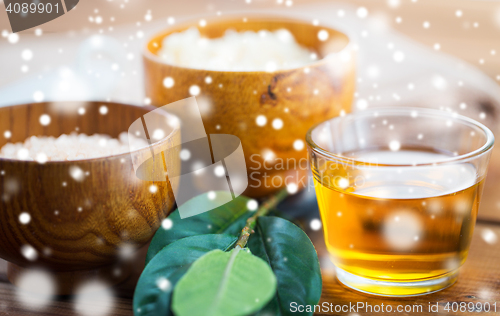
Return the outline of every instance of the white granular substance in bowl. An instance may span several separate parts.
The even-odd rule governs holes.
[[[33,136],[28,138],[22,143],[6,143],[0,150],[0,158],[31,161],[37,161],[41,163],[49,161],[81,160],[122,154],[130,151],[148,146],[147,141],[133,136],[129,136],[127,132],[122,132],[117,139],[108,135],[100,134],[89,135],[73,133],[68,135],[64,134],[57,138],[44,136]]]
[[[281,69],[301,67],[310,63],[317,59],[317,54],[297,43],[293,35],[287,29],[280,29],[273,32],[262,30],[258,32],[249,31],[239,32],[232,30],[227,30],[223,37],[210,39],[202,37],[197,28],[191,28],[182,32],[171,34],[164,38],[158,56],[167,63],[183,67],[199,69],[225,71],[266,71],[270,72]]]

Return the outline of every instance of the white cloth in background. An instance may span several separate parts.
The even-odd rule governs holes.
[[[391,106],[420,106],[447,109],[466,115],[483,122],[496,132],[500,106],[500,87],[491,79],[477,69],[456,58],[432,50],[386,27],[383,22],[374,17],[362,19],[356,16],[356,7],[345,4],[334,3],[295,6],[286,11],[286,15],[309,21],[318,20],[321,25],[327,25],[347,31],[359,47],[358,55],[359,61],[357,98],[352,108],[359,110],[368,107]],[[147,38],[168,25],[162,20],[144,24],[140,34],[135,26],[118,27],[108,35],[76,35],[69,37],[62,34],[46,34],[34,41],[37,63],[48,63],[49,70],[34,74],[26,79],[0,87],[0,106],[33,101],[34,93],[38,91],[37,97],[43,96],[43,100],[109,100],[140,105],[147,103],[147,99],[144,95],[142,63],[142,51]],[[268,14],[284,15],[283,10],[245,11],[245,14]],[[64,59],[53,53],[56,46],[65,51]],[[200,17],[177,18],[178,22]],[[2,48],[1,56],[13,47]],[[339,9],[345,12],[343,17],[338,16]]]

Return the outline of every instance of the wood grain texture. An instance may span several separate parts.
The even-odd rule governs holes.
[[[100,158],[72,161],[50,161],[44,164],[31,161],[0,159],[0,248],[0,257],[21,267],[42,267],[56,274],[100,268],[117,263],[120,256],[148,242],[175,203],[172,186],[169,181],[157,182],[139,180],[134,171],[132,159],[142,160],[151,154],[151,148],[147,147],[130,153]],[[11,141],[20,142],[30,136],[58,136],[76,131],[91,135],[97,133],[110,135],[114,137],[127,130],[133,122],[155,108],[142,108],[114,103],[81,103],[63,102],[20,105],[0,109],[0,126],[12,132]],[[167,138],[152,145],[153,149],[164,150],[174,147],[180,140],[179,129],[175,129]],[[145,164],[144,174],[159,174],[166,180],[162,161],[157,159],[155,163]],[[29,261],[21,254],[21,248],[28,245],[37,252],[36,260]],[[75,167],[80,168],[86,175],[81,181],[70,176],[70,170]],[[40,125],[39,117],[43,114],[49,114],[53,122],[47,126]],[[32,217],[28,224],[21,224],[18,217],[24,211]],[[108,112],[105,116],[98,112],[101,105],[108,106]],[[14,280],[19,269],[15,266],[8,278]],[[149,189],[153,183],[158,187],[157,193],[151,193]],[[85,107],[85,115],[79,115],[76,110]],[[156,115],[158,120],[165,120],[168,116]],[[6,143],[7,139],[0,139],[0,146]],[[108,274],[112,267],[106,267]]]
[[[163,38],[169,34],[198,26],[197,21],[174,27],[154,37],[149,41],[144,57],[146,94],[151,100],[153,105],[160,106],[189,97],[189,88],[193,85],[199,85],[201,92],[197,100],[202,112],[202,116],[207,133],[222,133],[236,135],[241,140],[249,173],[249,186],[245,195],[258,196],[268,194],[285,186],[284,178],[289,177],[287,182],[305,180],[307,160],[305,147],[301,150],[294,149],[293,145],[296,140],[303,140],[308,129],[315,124],[338,115],[343,111],[349,112],[355,87],[355,61],[354,54],[346,36],[332,29],[312,25],[311,23],[283,18],[272,18],[247,16],[246,23],[242,17],[207,20],[207,26],[198,28],[202,35],[210,38],[222,36],[227,29],[259,31],[263,29],[272,30],[283,28],[289,29],[299,43],[316,51],[322,59],[307,66],[294,69],[280,70],[273,73],[262,71],[239,72],[235,71],[214,71],[184,68],[164,63],[156,54],[161,47]],[[317,34],[322,29],[327,29],[329,33],[329,40],[324,42],[320,41]],[[172,77],[175,83],[172,88],[167,88],[162,84],[165,77]],[[255,121],[258,115],[263,115],[268,119],[265,126],[258,126]],[[281,119],[284,123],[282,129],[274,129],[271,122],[275,119]],[[264,161],[267,149],[275,155],[276,160]],[[211,77],[212,81],[209,85],[205,81],[205,77]],[[279,165],[280,160],[285,162]]]
[[[361,302],[373,305],[380,304],[396,306],[419,304],[425,307],[422,313],[367,313],[359,310],[359,315],[453,315],[472,315],[472,313],[448,313],[444,311],[444,307],[447,302],[487,302],[500,304],[500,270],[498,264],[500,257],[500,241],[489,245],[481,236],[485,230],[490,230],[500,237],[500,225],[479,223],[476,227],[468,258],[461,270],[459,278],[456,284],[449,288],[437,293],[413,298],[393,299],[364,295],[341,286],[336,279],[332,269],[333,267],[326,255],[323,238],[321,231],[308,231],[309,235],[313,242],[321,258],[323,279],[323,291],[321,303],[325,302],[340,305]],[[61,297],[54,300],[47,308],[35,312],[28,309],[17,301],[14,286],[5,281],[6,265],[0,262],[0,315],[16,316],[21,315],[46,316],[78,316],[70,297]],[[132,315],[132,296],[135,284],[142,269],[147,248],[145,246],[134,258],[136,265],[131,277],[125,282],[115,287],[116,299],[116,304],[113,310],[108,316]],[[430,301],[432,304],[439,303],[439,313],[433,313],[425,311]],[[318,312],[314,315],[356,315],[349,312],[329,313]],[[492,315],[498,315],[500,311],[496,313],[488,313]]]

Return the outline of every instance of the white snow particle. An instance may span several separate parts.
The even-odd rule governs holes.
[[[432,84],[435,88],[439,90],[443,90],[447,88],[447,83],[446,79],[439,75],[434,75],[432,79]]]
[[[266,63],[265,68],[266,72],[273,72],[277,70],[278,68],[277,64],[275,63],[276,62],[270,61]]]
[[[414,236],[420,236],[422,233],[422,228],[423,226],[419,217],[410,211],[402,210],[404,211],[399,211],[395,214],[386,218],[383,223],[383,230],[385,241],[395,249],[398,250],[408,250],[413,248],[416,241]]]
[[[47,114],[42,114],[39,118],[39,122],[41,125],[46,126],[50,124],[51,122],[51,117]]]
[[[296,139],[298,140],[295,140],[293,144],[293,148],[298,151],[301,151],[304,147],[304,142],[300,139]]]
[[[363,110],[367,108],[368,106],[368,102],[364,99],[359,99],[358,101],[357,99],[356,106],[359,110]]]
[[[486,228],[481,231],[481,236],[485,242],[486,242],[489,244],[495,244],[497,241],[497,236],[493,230]]]
[[[271,150],[269,149],[265,149],[262,151],[262,155],[265,161],[271,161],[275,159],[276,158],[276,154]]]
[[[156,129],[153,131],[152,138],[157,141],[163,139],[165,136],[165,131],[162,129]]]
[[[246,205],[248,210],[253,211],[257,210],[258,206],[258,202],[256,200],[252,199],[253,200],[249,200]]]
[[[168,230],[172,228],[173,226],[173,221],[171,219],[167,218],[162,221],[162,228],[166,230]]]
[[[16,33],[11,33],[7,36],[7,40],[8,38],[9,43],[14,44],[18,42],[19,40],[19,35]]]
[[[153,184],[154,185],[150,185],[149,189],[150,193],[154,194],[155,193],[158,191],[158,187],[157,186]]]
[[[40,91],[35,91],[33,95],[33,98],[35,102],[42,102],[44,99],[44,93]]]
[[[31,51],[32,50],[26,49],[22,51],[21,56],[23,60],[28,61],[32,59],[33,57],[33,52]]]
[[[91,281],[80,286],[75,293],[74,304],[75,309],[81,316],[100,316],[109,315],[115,304],[113,294],[108,286],[98,281]]]
[[[326,41],[329,37],[329,35],[328,31],[327,31],[323,29],[318,32],[318,39],[321,41]]]
[[[338,181],[338,187],[342,189],[344,189],[348,187],[349,185],[349,180],[345,178],[340,178]]]
[[[388,0],[387,3],[389,7],[394,8],[398,8],[400,6],[401,2],[400,0]]]
[[[310,225],[311,229],[315,231],[319,230],[320,228],[321,230],[322,225],[321,221],[318,219],[313,219],[312,221],[311,219]]]
[[[389,147],[392,152],[393,151],[398,151],[401,147],[401,145],[399,141],[395,140],[391,141],[390,140]]]
[[[56,286],[51,275],[46,272],[39,270],[30,270],[23,271],[18,277],[16,281],[16,298],[22,305],[34,311],[40,311],[51,302],[54,295]]]
[[[363,19],[367,17],[368,15],[368,10],[364,7],[359,7],[356,12],[356,14],[359,18]]]
[[[212,191],[209,191],[207,195],[207,196],[209,200],[213,200],[217,197],[216,192]]]
[[[189,88],[189,92],[192,96],[196,96],[199,95],[201,90],[200,90],[199,86],[195,85],[193,85]]]
[[[108,107],[104,105],[102,105],[99,109],[99,113],[102,115],[106,115],[108,112]]]
[[[263,115],[258,115],[256,119],[256,123],[258,126],[262,126],[266,125],[267,122],[267,118]]]
[[[19,215],[19,222],[24,225],[28,224],[31,220],[31,217],[29,213],[25,212],[24,212]]]
[[[156,284],[160,290],[164,291],[168,291],[171,287],[171,282],[167,279],[163,277],[161,277],[157,280]]]
[[[287,190],[289,194],[293,194],[297,193],[298,189],[298,185],[294,183],[291,183],[287,185]]]
[[[223,166],[217,166],[214,170],[214,172],[217,177],[221,177],[225,175],[225,171]]]
[[[38,254],[36,250],[30,245],[25,245],[21,247],[21,253],[26,259],[30,261],[34,261],[37,260],[38,256]]]
[[[191,152],[189,151],[190,150],[185,148],[181,150],[179,155],[181,160],[185,161],[189,160],[191,156]]]
[[[163,81],[163,83],[164,87],[168,88],[168,89],[173,87],[175,82],[174,83],[174,79],[171,77],[165,77]]]
[[[35,159],[38,163],[43,164],[47,162],[48,161],[48,157],[45,153],[41,152],[40,152],[36,154],[36,158]]]
[[[77,166],[71,166],[69,170],[70,176],[76,181],[81,182],[84,178],[85,175],[82,169]]]
[[[393,55],[393,57],[394,61],[399,63],[402,62],[405,58],[405,54],[401,51],[395,51]]]
[[[284,125],[282,120],[278,118],[274,119],[272,123],[272,127],[277,130],[281,129],[283,126]]]

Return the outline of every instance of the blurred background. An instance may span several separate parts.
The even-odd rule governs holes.
[[[404,35],[434,51],[455,56],[479,69],[500,84],[500,1],[450,0],[357,0],[343,1],[321,0],[194,0],[186,1],[154,0],[81,0],[76,8],[63,16],[38,27],[12,35],[5,10],[0,10],[0,58],[0,104],[11,104],[23,98],[19,95],[7,97],[4,87],[14,88],[13,83],[24,82],[25,89],[19,90],[26,99],[34,99],[33,93],[39,99],[54,96],[45,85],[32,83],[28,85],[27,81],[36,77],[47,80],[50,72],[66,67],[73,67],[83,73],[85,67],[88,75],[95,78],[98,73],[88,73],[95,65],[89,55],[90,45],[85,46],[85,40],[96,34],[115,39],[104,51],[113,56],[111,64],[116,75],[130,82],[112,93],[108,86],[109,74],[102,73],[100,91],[68,93],[75,97],[111,97],[125,101],[141,102],[143,86],[129,87],[140,83],[141,72],[140,53],[147,35],[189,17],[227,15],[232,12],[255,11],[287,15],[301,13],[317,19],[319,23],[341,23],[346,21],[363,26],[355,35],[359,39],[374,37],[374,31],[392,29]],[[64,99],[65,93],[61,91],[57,94]],[[389,43],[379,43],[385,47]],[[356,11],[361,7],[367,10]],[[372,73],[377,71],[372,67]]]

